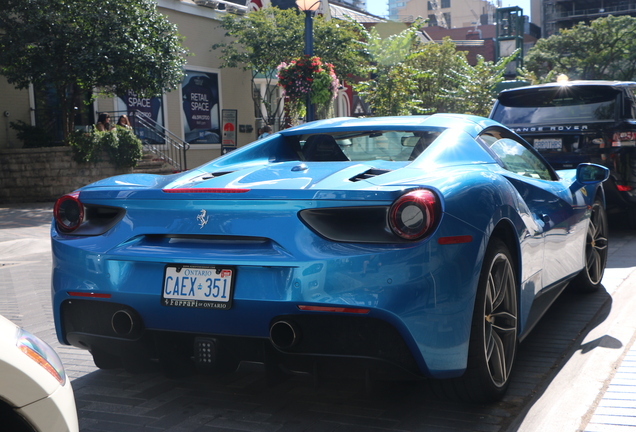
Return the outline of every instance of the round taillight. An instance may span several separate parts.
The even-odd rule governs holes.
[[[77,229],[83,221],[84,217],[84,206],[79,200],[79,191],[63,196],[56,201],[54,208],[54,217],[59,229],[64,232],[71,232]]]
[[[406,193],[397,199],[390,208],[389,215],[389,223],[392,230],[398,236],[408,240],[416,240],[421,238],[428,233],[435,223],[437,202],[435,194],[428,190],[421,189]]]

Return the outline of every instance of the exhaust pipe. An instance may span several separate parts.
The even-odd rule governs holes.
[[[297,344],[300,340],[300,330],[296,324],[288,321],[276,321],[270,328],[270,340],[275,347],[282,350],[291,348]]]
[[[129,311],[125,310],[119,310],[113,314],[111,321],[111,325],[114,332],[119,336],[129,336],[133,331],[135,327],[134,319]]]

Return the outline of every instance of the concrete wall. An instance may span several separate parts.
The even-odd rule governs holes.
[[[73,160],[73,153],[71,147],[51,147],[47,148],[23,149],[0,149],[0,203],[39,202],[47,202],[54,201],[61,196],[93,182],[108,177],[132,172],[132,168],[118,168],[109,162],[104,162],[97,164],[79,164]]]

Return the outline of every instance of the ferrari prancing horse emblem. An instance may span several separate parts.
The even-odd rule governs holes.
[[[201,229],[208,223],[209,217],[207,214],[206,210],[202,209],[200,213],[197,216],[197,220]]]

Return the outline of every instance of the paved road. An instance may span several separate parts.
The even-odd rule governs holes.
[[[369,392],[361,382],[335,381],[315,382],[310,376],[298,375],[273,385],[267,382],[264,370],[260,365],[245,364],[233,375],[222,377],[194,376],[173,381],[155,373],[132,375],[122,371],[103,371],[96,369],[87,351],[59,345],[54,334],[49,294],[51,262],[48,241],[49,205],[26,205],[0,209],[0,313],[33,332],[55,347],[62,358],[73,382],[82,432],[101,431],[265,431],[290,432],[303,431],[483,431],[550,430],[548,423],[559,425],[551,430],[573,431],[585,427],[617,365],[633,340],[633,328],[615,338],[603,327],[615,325],[614,316],[621,320],[621,305],[630,303],[629,279],[636,271],[633,253],[626,258],[623,253],[636,250],[636,234],[619,228],[612,230],[610,261],[603,289],[591,295],[579,295],[567,292],[556,302],[527,340],[521,345],[510,389],[502,402],[486,406],[461,404],[439,400],[429,389],[427,383],[379,383]],[[561,396],[566,387],[575,388],[577,393],[564,402]],[[555,406],[572,411],[572,415],[554,410]],[[576,379],[582,372],[585,379]],[[593,353],[595,363],[590,365]]]

